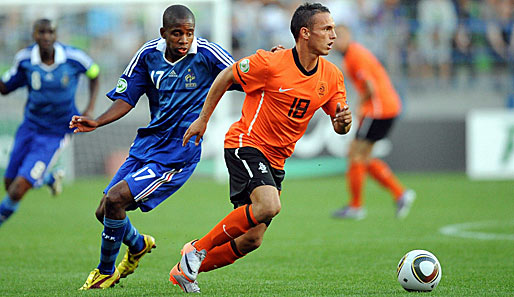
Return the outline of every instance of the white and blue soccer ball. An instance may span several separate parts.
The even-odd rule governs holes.
[[[437,287],[441,279],[442,271],[440,263],[436,257],[431,253],[425,250],[412,250],[402,257],[397,267],[397,275],[398,281],[405,290],[410,291],[431,291]]]

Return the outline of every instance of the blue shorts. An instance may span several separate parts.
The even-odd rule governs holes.
[[[104,195],[115,185],[124,179],[128,184],[130,190],[138,207],[144,212],[150,211],[178,190],[189,178],[196,167],[197,163],[180,163],[168,166],[153,162],[144,162],[131,156],[129,156],[117,172],[107,187],[104,191]]]
[[[16,132],[15,139],[8,166],[5,173],[5,177],[11,179],[21,176],[28,180],[34,188],[43,185],[43,178],[48,170],[57,159],[60,151],[68,144],[71,137],[69,134],[63,135],[47,135],[41,134],[27,127],[22,124]]]

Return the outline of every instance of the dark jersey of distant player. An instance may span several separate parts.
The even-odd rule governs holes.
[[[219,46],[204,39],[195,37],[187,55],[174,63],[165,60],[166,41],[161,38],[149,41],[137,52],[118,81],[117,87],[106,95],[112,100],[121,99],[134,107],[142,95],[146,94],[149,100],[151,120],[147,127],[138,129],[138,133],[130,150],[130,155],[141,160],[157,162],[163,164],[171,164],[185,162],[199,162],[202,147],[194,145],[194,139],[183,148],[182,143],[182,138],[189,125],[198,117],[209,89],[212,83],[220,71],[233,64],[234,60],[229,53]]]
[[[93,60],[81,50],[58,43],[54,43],[54,64],[48,65],[42,63],[39,50],[39,46],[35,44],[21,50],[16,54],[12,68],[4,75],[2,79],[9,93],[20,87],[27,86],[28,90],[28,99],[25,106],[23,126],[42,134],[64,135],[73,131],[68,127],[71,116],[79,114],[74,100],[80,74],[84,73],[92,79],[98,75],[98,68],[94,66]]]

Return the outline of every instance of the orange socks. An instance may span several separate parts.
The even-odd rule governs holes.
[[[233,263],[238,259],[246,255],[241,253],[237,248],[234,240],[231,241],[210,250],[206,257],[202,262],[199,272],[205,272],[220,268]]]
[[[380,159],[375,158],[370,161],[368,165],[368,171],[372,177],[378,181],[381,185],[390,190],[393,195],[395,200],[403,193],[405,189],[392,172],[388,165]]]
[[[204,249],[208,252],[216,246],[220,246],[234,239],[247,232],[251,228],[259,224],[253,215],[252,209],[252,205],[246,205],[237,208],[231,212],[223,219],[208,233],[194,244],[195,248],[198,250]]]
[[[366,165],[361,162],[352,162],[347,173],[347,178],[348,184],[350,191],[351,197],[350,206],[355,207],[360,207],[362,204],[362,192],[366,176]]]

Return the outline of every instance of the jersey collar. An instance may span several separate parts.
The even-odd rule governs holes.
[[[180,61],[185,57],[190,54],[196,54],[198,49],[198,44],[196,36],[194,36],[194,38],[190,48],[188,52],[185,56],[178,60],[173,63],[166,60],[166,58],[165,58],[166,62],[171,63],[169,64],[174,65]],[[166,40],[163,38],[162,38],[158,41],[156,49],[163,53],[164,58],[165,56],[166,46]]]
[[[292,51],[294,60],[297,67],[304,75],[309,76],[310,76],[316,73],[318,68],[319,61],[319,57],[315,67],[310,71],[308,71],[301,65],[296,47],[293,47]]]
[[[39,45],[37,44],[32,48],[31,55],[31,64],[34,65],[40,65],[50,68],[56,67],[58,65],[66,62],[66,56],[65,51],[62,45],[56,42],[55,42],[53,46],[54,46],[54,64],[50,65],[43,64],[41,58]]]

